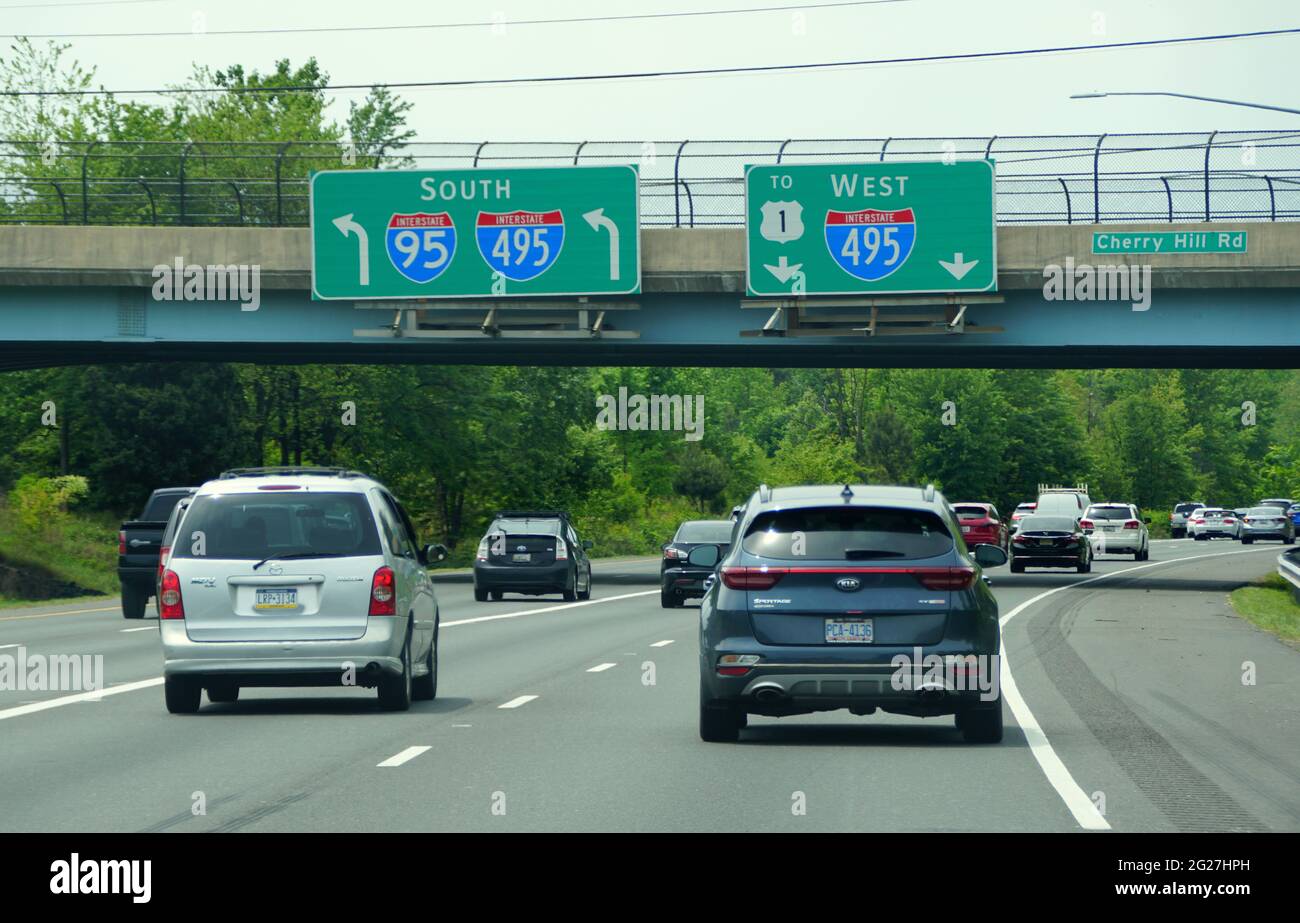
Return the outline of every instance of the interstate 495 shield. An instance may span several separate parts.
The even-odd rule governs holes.
[[[746,168],[746,204],[747,288],[752,296],[982,292],[996,289],[996,241],[994,221],[994,167],[992,161],[977,161],[762,165]]]
[[[638,172],[634,165],[535,168],[439,170],[344,170],[319,172],[311,178],[312,296],[323,300],[344,300],[609,295],[634,294],[640,291]]]

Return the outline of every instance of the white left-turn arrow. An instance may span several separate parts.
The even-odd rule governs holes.
[[[619,231],[614,221],[603,214],[603,207],[586,213],[582,216],[594,230],[598,231],[603,228],[608,232],[610,240],[610,266],[609,277],[611,281],[618,281],[620,277],[619,244]]]
[[[354,213],[349,214],[333,219],[333,223],[346,238],[350,234],[354,234],[358,237],[359,260],[359,284],[363,286],[369,286],[368,236],[364,228],[354,220]]]

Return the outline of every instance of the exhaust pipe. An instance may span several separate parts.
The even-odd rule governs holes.
[[[778,685],[773,683],[759,685],[753,690],[753,696],[757,703],[764,705],[774,705],[782,703],[786,700],[786,694],[784,689]]]

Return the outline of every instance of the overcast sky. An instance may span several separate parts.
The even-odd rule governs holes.
[[[266,69],[283,56],[296,64],[314,55],[335,83],[540,76],[818,62],[1073,45],[1294,27],[1300,25],[1300,8],[1294,0],[1129,0],[1094,3],[1071,0],[902,0],[865,5],[619,22],[521,25],[511,20],[799,5],[800,0],[591,0],[431,2],[427,0],[211,0],[86,0],[0,0],[0,32],[8,34],[189,31],[197,24],[211,30],[505,22],[501,27],[236,36],[66,38],[76,59],[97,69],[98,82],[111,89],[154,87],[184,80],[194,63]],[[911,64],[752,75],[685,77],[506,87],[400,90],[415,106],[409,119],[420,140],[525,140],[934,136],[1278,128],[1300,127],[1300,116],[1162,98],[1069,99],[1070,94],[1095,90],[1169,90],[1300,108],[1295,62],[1300,56],[1300,34],[1165,48],[1094,51],[991,61]],[[332,109],[335,119],[347,114],[342,100]]]

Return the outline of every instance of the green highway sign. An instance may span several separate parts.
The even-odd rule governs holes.
[[[993,161],[846,163],[748,166],[745,177],[748,293],[753,296],[982,292],[996,290],[996,246]]]
[[[1247,252],[1248,232],[1243,229],[1211,232],[1141,232],[1131,231],[1109,232],[1092,232],[1092,253],[1097,254],[1157,254],[1166,253],[1189,254],[1243,254]]]
[[[310,182],[313,298],[339,300],[612,295],[637,294],[640,290],[638,171],[633,165],[534,168],[433,170],[340,170],[315,173]]]

